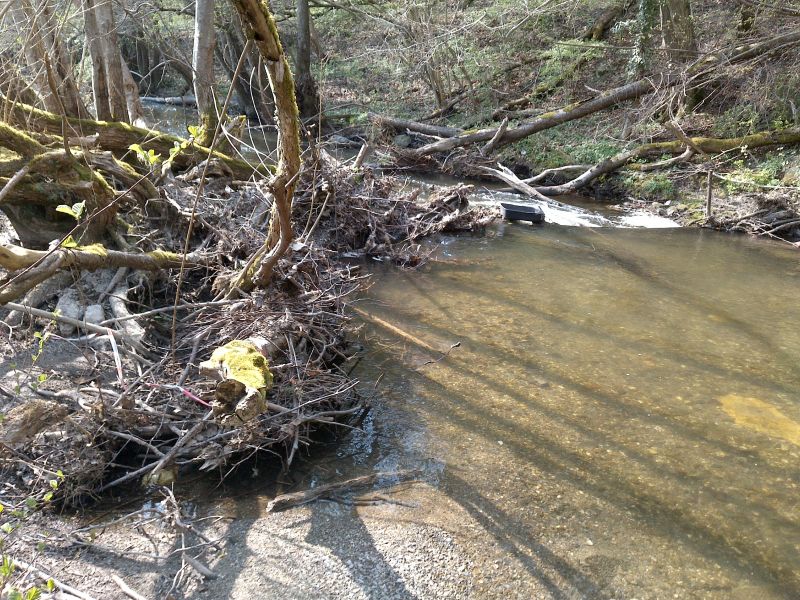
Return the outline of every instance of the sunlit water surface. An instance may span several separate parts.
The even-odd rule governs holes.
[[[362,310],[408,333],[404,337],[373,321],[366,328],[375,350],[361,376],[368,378],[384,373],[373,425],[339,454],[377,469],[426,464],[441,491],[484,526],[474,543],[499,546],[498,554],[517,564],[521,581],[554,597],[626,597],[800,598],[800,268],[796,251],[761,241],[694,230],[640,230],[504,226],[488,238],[456,238],[442,247],[441,260],[422,272],[379,271]],[[446,358],[429,347],[445,350],[458,342]]]
[[[421,467],[436,496],[414,513],[398,509],[397,520],[419,519],[449,530],[472,552],[475,597],[800,599],[800,263],[796,250],[759,240],[695,230],[638,230],[603,227],[610,224],[664,226],[647,218],[643,223],[610,213],[589,214],[555,204],[545,207],[549,221],[585,227],[504,225],[482,238],[459,237],[445,242],[436,261],[420,273],[374,268],[374,285],[359,306],[370,314],[364,332],[368,353],[356,373],[367,383],[381,378],[378,397],[362,431],[353,432],[330,458],[314,458],[297,472],[306,485],[368,472]],[[193,121],[194,112],[158,106],[151,113],[178,134]],[[472,199],[491,202],[514,199],[492,191]],[[251,144],[266,149],[273,144],[257,131]],[[404,493],[412,504],[421,492],[412,487]],[[337,517],[342,528],[356,513]]]

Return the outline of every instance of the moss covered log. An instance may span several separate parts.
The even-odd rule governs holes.
[[[42,153],[24,162],[24,173],[19,171],[20,162],[16,160],[0,162],[0,187],[3,191],[0,208],[8,217],[22,243],[30,247],[41,247],[73,230],[92,241],[100,238],[116,215],[115,193],[103,176],[89,166],[81,153],[68,154],[63,149]],[[59,205],[72,206],[80,203],[83,207],[80,225],[73,216],[57,211]]]
[[[653,163],[637,163],[632,161],[655,156],[671,155],[680,155],[678,159],[662,161],[660,165],[671,165],[680,160],[688,160],[697,153],[712,155],[718,154],[741,148],[757,148],[780,145],[791,145],[800,144],[800,127],[790,129],[765,131],[734,138],[693,137],[682,140],[648,143],[618,154],[600,162],[573,179],[561,185],[542,186],[534,187],[522,182],[507,170],[486,169],[491,173],[524,194],[537,198],[541,196],[557,196],[576,192],[598,178],[623,168],[645,171],[652,170]]]
[[[72,118],[63,119],[59,116],[22,103],[12,103],[8,111],[8,118],[15,127],[40,132],[56,136],[81,137],[98,135],[97,143],[99,147],[119,154],[127,152],[131,145],[138,144],[145,150],[153,150],[165,159],[176,144],[181,145],[187,141],[183,138],[122,123]],[[211,156],[220,159],[230,167],[235,177],[246,180],[256,172],[267,176],[271,174],[271,166],[252,165],[247,162],[204,147],[191,142],[174,159],[174,164],[182,168],[188,168]],[[65,124],[68,130],[64,132]]]

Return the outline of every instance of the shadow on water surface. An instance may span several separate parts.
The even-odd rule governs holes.
[[[420,416],[447,448],[456,439],[479,435],[486,446],[502,439],[504,451],[513,452],[512,469],[543,472],[624,512],[632,510],[637,521],[676,551],[682,547],[725,569],[732,581],[750,581],[790,598],[800,587],[800,520],[797,513],[798,449],[759,430],[743,429],[722,411],[719,400],[727,391],[771,399],[790,415],[798,414],[797,370],[784,367],[799,360],[795,339],[765,335],[761,321],[800,325],[793,291],[785,285],[783,264],[768,264],[757,252],[721,272],[715,267],[733,259],[733,238],[706,235],[701,243],[683,232],[664,248],[630,260],[605,246],[628,242],[595,240],[592,232],[559,230],[551,234],[556,240],[522,234],[514,243],[532,243],[539,251],[525,270],[523,257],[507,240],[494,243],[491,268],[435,265],[426,273],[393,273],[376,284],[376,314],[427,342],[463,342],[450,357],[411,376]],[[449,495],[489,527],[491,504],[481,490],[492,489],[491,475],[472,491],[456,484]],[[515,535],[508,548],[524,545],[534,555],[547,553],[533,538],[522,534],[524,522],[496,530],[498,536]],[[607,305],[595,311],[585,299],[586,281],[605,284]],[[760,302],[740,293],[755,281],[771,286],[771,302]],[[498,458],[476,452],[451,460],[493,464]],[[634,319],[624,317],[631,300],[618,294],[628,294],[644,304],[633,309]],[[688,317],[675,310],[690,310],[691,332],[673,329]],[[717,356],[702,351],[705,338],[714,340]],[[678,285],[667,279],[686,269],[687,281]],[[578,594],[587,593],[578,578],[567,576]],[[715,292],[717,284],[732,299],[720,303]],[[552,245],[576,246],[563,256]],[[497,520],[513,519],[500,505]],[[542,574],[536,565],[527,564],[532,575]],[[447,490],[452,468],[441,484]],[[483,255],[484,247],[465,256]]]
[[[427,341],[463,343],[442,361],[421,366],[417,352],[411,366],[403,349],[378,343],[366,363],[383,365],[386,404],[376,406],[379,423],[367,422],[366,433],[354,434],[332,463],[311,459],[311,470],[325,480],[339,480],[368,471],[399,468],[439,461],[429,482],[440,497],[443,528],[456,512],[445,506],[445,498],[479,528],[460,540],[481,550],[492,546],[545,596],[561,600],[629,597],[633,580],[645,597],[661,597],[673,577],[696,597],[729,598],[740,588],[760,590],[769,598],[795,598],[800,587],[800,517],[797,513],[798,448],[740,426],[722,411],[717,398],[731,392],[773,399],[792,417],[800,390],[796,375],[782,370],[773,378],[758,364],[737,370],[751,340],[766,357],[778,350],[794,361],[795,346],[754,334],[753,315],[736,313],[747,302],[726,305],[724,325],[703,322],[706,312],[722,313],[710,294],[652,282],[651,271],[662,269],[646,252],[633,269],[605,253],[588,263],[575,253],[560,279],[583,274],[645,302],[658,296],[660,312],[688,306],[692,316],[655,315],[639,308],[638,319],[620,330],[621,300],[610,295],[607,309],[585,319],[585,305],[573,300],[583,291],[554,276],[528,283],[524,270],[502,265],[513,253],[502,241],[486,245],[501,272],[483,284],[472,278],[487,267],[435,266],[427,273],[392,273],[373,288],[375,314]],[[417,598],[370,531],[373,524],[354,509],[318,502],[287,517],[274,541],[282,547],[329,557],[366,598]],[[219,597],[235,596],[237,578],[252,577],[253,562],[275,558],[246,540],[264,535],[262,490],[234,500],[229,531],[239,541],[217,566],[227,577],[212,587]],[[313,582],[288,582],[265,576],[262,589],[297,598],[314,597]],[[712,332],[719,338],[718,356],[702,352],[702,339]],[[539,268],[548,268],[563,258],[541,251]],[[691,317],[691,333],[670,331],[675,322]],[[596,547],[572,551],[591,531]],[[641,553],[651,553],[658,571],[641,562]],[[582,231],[565,241],[586,246]],[[758,318],[787,309],[780,301]],[[793,298],[793,292],[780,288],[780,298]],[[800,325],[797,310],[787,318]]]

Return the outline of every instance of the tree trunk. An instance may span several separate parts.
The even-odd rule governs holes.
[[[315,116],[320,112],[319,99],[316,85],[311,70],[311,18],[308,0],[297,0],[296,5],[297,28],[296,51],[295,61],[296,73],[297,99],[301,116],[306,118]]]
[[[195,23],[193,47],[193,55],[194,87],[201,127],[201,136],[198,142],[206,146],[210,145],[219,121],[218,108],[215,100],[214,87],[214,50],[215,44],[214,13],[214,0],[197,0],[195,11]]]
[[[43,0],[40,5],[33,6],[29,0],[20,0],[19,8],[13,14],[17,28],[22,34],[24,41],[23,46],[28,66],[34,73],[34,86],[45,107],[51,112],[79,118],[89,117],[89,113],[82,101],[72,71],[72,62],[63,45],[63,33],[59,30],[60,24],[47,0]]]
[[[253,41],[264,58],[275,103],[278,128],[278,164],[270,185],[274,197],[270,233],[264,245],[248,262],[229,287],[229,294],[236,294],[238,289],[247,290],[257,286],[264,286],[268,283],[277,262],[290,246],[293,234],[291,221],[292,215],[292,198],[301,166],[299,116],[295,95],[294,81],[290,67],[279,38],[276,23],[265,0],[232,0],[232,4],[241,17],[247,37]]]
[[[379,126],[386,126],[401,131],[406,130],[432,136],[448,138],[462,134],[464,130],[456,128],[432,125],[425,123],[381,115],[374,113],[368,113],[369,120]]]
[[[120,61],[122,69],[123,81],[126,102],[130,123],[137,127],[146,128],[146,123],[144,117],[144,112],[139,93],[139,88],[134,78],[123,57],[120,54]]]
[[[696,57],[697,50],[690,0],[661,0],[660,7],[662,38],[662,47],[666,50],[668,59],[668,67],[671,71]]]
[[[125,85],[116,24],[111,0],[85,0],[85,10],[93,12],[96,23],[99,43],[96,48],[101,53],[97,56],[92,56],[93,61],[99,61],[103,66],[108,92],[107,100],[112,121],[131,123],[125,92]]]
[[[84,25],[89,47],[89,52],[92,62],[92,84],[96,119],[103,121],[112,121],[112,115],[109,103],[109,93],[103,56],[104,51],[95,13],[89,0],[84,3]]]
[[[508,129],[500,140],[495,141],[495,149],[525,138],[533,134],[573,120],[579,119],[598,111],[606,109],[619,103],[630,99],[637,98],[654,90],[654,84],[648,80],[642,80],[602,93],[588,101],[575,103],[554,111],[540,115],[529,122],[515,128]],[[446,152],[458,147],[474,143],[492,141],[499,128],[488,128],[474,133],[442,140],[424,146],[414,151],[417,156],[424,156],[439,152]]]

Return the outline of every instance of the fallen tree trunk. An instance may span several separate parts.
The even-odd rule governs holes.
[[[16,160],[0,162],[0,208],[9,219],[19,239],[27,246],[43,246],[75,229],[91,241],[99,239],[116,216],[115,193],[104,178],[87,165],[77,160],[83,153],[73,155],[61,150],[40,153],[27,160],[21,168]],[[58,211],[58,205],[73,206],[79,203],[83,208],[80,212],[84,215],[79,226],[74,217]]]
[[[174,158],[173,163],[180,168],[188,168],[210,157],[219,159],[230,167],[235,177],[239,179],[247,179],[255,173],[263,175],[271,175],[271,166],[259,165],[252,165],[246,161],[238,159],[193,143],[189,143],[183,138],[122,123],[98,121],[87,119],[68,118],[64,119],[58,115],[44,111],[28,105],[13,102],[8,109],[8,117],[12,124],[25,129],[42,132],[55,136],[62,136],[64,132],[64,122],[68,128],[67,135],[77,137],[97,135],[97,146],[116,153],[127,153],[131,145],[138,144],[146,151],[152,149],[165,160],[175,145],[185,146]]]
[[[33,250],[10,244],[2,244],[0,248],[0,267],[14,273],[0,285],[0,304],[4,304],[20,297],[35,286],[46,280],[58,271],[70,268],[93,271],[97,269],[127,267],[133,269],[152,271],[168,268],[181,268],[182,256],[171,252],[157,251],[145,253],[132,253],[109,250],[100,244],[73,248],[60,248],[49,251]],[[186,265],[193,266],[203,261],[198,257],[189,254],[186,258]]]
[[[697,152],[708,154],[718,154],[744,147],[755,148],[777,145],[789,145],[800,144],[800,127],[777,131],[766,131],[735,138],[712,138],[702,137],[688,138],[686,142],[680,140],[645,144],[621,153],[600,162],[573,179],[561,185],[543,186],[532,186],[516,177],[511,171],[501,165],[499,169],[484,169],[520,192],[536,199],[573,193],[600,177],[615,171],[625,166],[629,169],[643,171],[652,170],[654,164],[662,167],[676,164],[676,159],[668,159],[659,163],[629,164],[632,160],[649,156],[660,156],[666,154],[678,155],[677,159],[688,160]]]
[[[145,96],[141,97],[142,102],[146,102],[170,105],[190,107],[196,107],[197,103],[196,98],[192,95],[185,95],[183,96],[162,97],[152,96]]]
[[[645,78],[602,93],[588,100],[574,103],[551,112],[545,113],[518,127],[508,129],[496,143],[494,147],[496,149],[515,142],[541,131],[581,118],[623,102],[636,99],[665,87],[670,87],[686,81],[686,77],[665,77],[658,82]],[[705,57],[689,67],[685,75],[691,79],[703,78],[722,65],[742,62],[781,48],[785,48],[800,43],[800,30],[783,35],[774,37],[766,41],[735,47],[729,54],[717,53]],[[429,144],[413,151],[414,156],[420,157],[442,152],[447,152],[459,147],[491,140],[496,134],[499,128],[487,128],[479,131],[442,140]]]
[[[604,92],[589,100],[574,103],[557,110],[540,115],[533,120],[518,127],[508,129],[501,138],[494,145],[495,149],[522,139],[536,133],[573,120],[579,119],[622,102],[640,97],[657,89],[651,81],[644,79]],[[499,128],[487,128],[476,132],[431,143],[414,151],[417,156],[424,156],[440,152],[446,152],[465,145],[490,141],[496,134]]]
[[[454,137],[463,133],[462,129],[432,125],[420,122],[369,113],[368,117],[374,123],[379,126],[387,126],[394,129],[402,131],[406,130],[431,136],[446,138]]]

